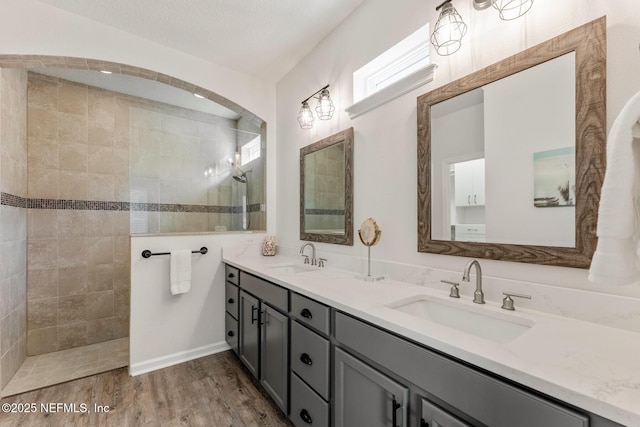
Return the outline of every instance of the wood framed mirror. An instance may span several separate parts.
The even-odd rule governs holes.
[[[300,240],[348,245],[353,245],[353,147],[354,135],[353,128],[349,128],[300,149]]]
[[[597,242],[596,231],[598,207],[605,168],[606,131],[606,18],[602,17],[552,39],[418,97],[417,105],[418,139],[418,252],[582,268],[588,268]]]

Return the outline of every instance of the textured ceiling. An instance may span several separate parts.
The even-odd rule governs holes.
[[[125,31],[155,42],[232,69],[277,81],[356,8],[363,0],[107,0],[38,0],[44,3]]]

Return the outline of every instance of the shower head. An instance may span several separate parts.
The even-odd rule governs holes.
[[[232,175],[233,179],[241,183],[247,183],[247,173],[251,173],[251,170],[243,171],[240,167],[236,166],[235,165],[236,169],[241,173]]]
[[[241,175],[232,175],[233,179],[241,183],[246,183],[247,181],[246,173],[242,173]]]

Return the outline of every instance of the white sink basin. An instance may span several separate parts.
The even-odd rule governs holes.
[[[517,316],[510,312],[501,313],[490,310],[484,306],[472,307],[460,304],[460,301],[440,301],[435,298],[424,295],[418,295],[388,304],[385,306],[404,313],[464,332],[469,334],[501,343],[507,343],[521,335],[535,325],[534,321]]]
[[[287,265],[270,267],[269,270],[274,273],[285,274],[296,274],[315,271],[319,271],[319,268],[307,265],[301,264],[294,264],[290,265]]]

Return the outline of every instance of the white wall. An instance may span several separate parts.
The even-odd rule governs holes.
[[[224,266],[221,261],[223,247],[262,243],[264,234],[213,234],[131,237],[131,306],[130,329],[130,374],[136,375],[224,350],[229,348],[225,341],[225,281]],[[206,255],[192,254],[192,279],[191,290],[186,294],[172,295],[170,291],[169,272],[170,256],[153,256],[147,259],[140,256],[143,250],[148,249],[155,253],[181,249],[197,250],[204,246],[209,249]]]
[[[445,186],[450,180],[450,164],[469,160],[484,157],[484,118],[483,104],[479,103],[438,117],[432,116],[432,140],[446,142],[442,144],[434,144],[431,151],[432,165],[432,200],[448,201],[455,190],[453,186],[447,185],[450,191],[444,191]],[[451,205],[447,203],[433,203],[432,208],[432,238],[436,240],[451,240]],[[465,222],[460,218],[460,223]],[[464,126],[459,125],[464,122]]]
[[[533,203],[534,191],[534,170],[533,156],[535,152],[575,146],[575,54],[571,53],[487,85],[484,89],[486,177],[486,236],[488,242],[575,247],[575,207],[549,208],[536,208]],[[575,186],[575,179],[570,183]]]
[[[416,97],[442,85],[599,17],[607,14],[608,32],[608,85],[607,90],[609,127],[626,100],[640,89],[640,79],[628,77],[640,75],[640,59],[637,36],[640,32],[640,6],[636,0],[596,0],[588,2],[580,0],[538,0],[526,16],[514,21],[501,21],[493,10],[475,11],[470,1],[458,1],[455,5],[470,27],[462,49],[450,57],[438,57],[432,48],[433,61],[439,64],[434,81],[351,121],[343,109],[352,103],[352,72],[427,22],[436,23],[438,1],[410,0],[367,0],[277,84],[277,131],[278,145],[277,198],[278,210],[277,227],[279,244],[295,247],[299,245],[298,222],[299,175],[298,158],[299,148],[351,126],[355,129],[354,186],[354,223],[356,230],[365,218],[374,216],[383,232],[381,241],[372,251],[373,257],[410,264],[462,271],[466,259],[417,252],[417,234]],[[640,286],[601,288],[587,282],[587,270],[485,260],[482,268],[486,275],[613,293],[640,296]],[[317,121],[312,130],[301,130],[295,120],[302,100],[328,82],[331,86],[331,94],[336,106],[335,118],[326,122]],[[364,256],[367,250],[357,241],[353,247],[319,244],[318,251]]]

